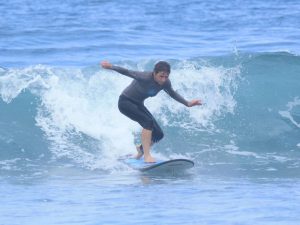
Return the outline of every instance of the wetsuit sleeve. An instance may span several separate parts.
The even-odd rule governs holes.
[[[119,73],[132,78],[138,80],[145,80],[147,76],[148,73],[146,72],[135,71],[129,70],[125,68],[117,66],[115,66],[113,65],[111,69],[112,70],[113,70]]]
[[[170,81],[168,80],[164,89],[165,92],[174,99],[179,102],[185,105],[186,106],[188,106],[188,101],[187,101],[179,94],[173,89]]]

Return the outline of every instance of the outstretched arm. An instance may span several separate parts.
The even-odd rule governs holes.
[[[146,72],[142,72],[129,70],[125,68],[117,66],[114,65],[107,61],[103,61],[99,64],[105,69],[110,69],[127,76],[137,80],[141,80],[145,79]]]

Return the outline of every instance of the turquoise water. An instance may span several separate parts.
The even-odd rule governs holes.
[[[300,4],[296,1],[208,1],[138,1],[63,1],[23,1],[15,0],[0,3],[1,18],[0,23],[0,96],[0,224],[213,224],[298,224],[299,218],[300,162],[300,100],[299,13]],[[132,170],[118,160],[120,156],[133,153],[140,136],[140,127],[119,113],[117,106],[118,96],[132,80],[119,74],[99,68],[98,62],[105,59],[115,64],[137,70],[152,70],[154,63],[161,59],[169,61],[172,67],[171,80],[175,89],[187,99],[199,98],[205,103],[202,107],[186,108],[162,93],[146,101],[146,105],[157,119],[165,133],[165,138],[153,148],[153,154],[157,159],[186,158],[195,161],[195,167],[184,174],[168,175],[151,175]]]
[[[69,176],[60,172],[59,176],[32,180],[24,179],[8,183],[1,183],[1,191],[2,195],[1,202],[2,207],[1,218],[3,224],[100,224],[224,224],[297,224],[299,220],[299,181],[285,179],[271,180],[223,179],[216,179],[204,176],[166,177],[149,177],[139,174],[106,175],[78,173]],[[6,189],[2,188],[5,184]]]

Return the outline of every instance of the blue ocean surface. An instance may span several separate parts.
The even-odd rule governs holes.
[[[173,224],[298,225],[300,220],[300,57],[300,2],[295,0],[258,1],[221,0],[205,1],[146,0],[136,1],[68,0],[64,1],[26,0],[0,1],[0,199],[0,225],[65,224],[91,225],[106,224]],[[99,62],[103,60],[108,60],[114,64],[133,70],[152,70],[157,60],[167,60],[171,65],[170,79],[175,90],[188,100],[200,98],[203,106],[188,108],[173,100],[164,92],[146,100],[145,105],[153,114],[164,131],[164,139],[152,147],[154,158],[162,160],[180,158],[193,160],[196,166],[184,173],[172,174],[148,174],[131,169],[118,159],[122,156],[135,153],[135,144],[140,142],[141,127],[120,113],[117,106],[119,94],[132,80],[115,72],[99,68]]]

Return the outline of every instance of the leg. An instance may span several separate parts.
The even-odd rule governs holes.
[[[155,162],[150,153],[150,146],[151,146],[153,142],[157,142],[158,141],[162,138],[163,134],[152,115],[146,108],[144,105],[139,104],[135,103],[128,99],[123,96],[120,96],[118,104],[119,109],[121,113],[133,120],[137,122],[143,127],[142,134],[142,147],[144,151],[145,156],[144,160],[146,161],[144,162]],[[138,154],[136,156],[137,160],[143,156],[143,151],[142,153],[141,148],[137,147]],[[161,132],[157,132],[157,130],[160,130]],[[152,133],[152,129],[153,131],[153,136]],[[158,127],[159,129],[156,128]]]
[[[150,162],[148,163],[155,162],[155,159],[151,156],[150,151],[152,135],[152,130],[143,129],[142,132],[142,144],[144,151],[144,158],[145,162]]]
[[[144,109],[144,110],[149,117],[151,118],[152,130],[153,130],[152,135],[152,141],[151,145],[153,145],[153,143],[156,143],[160,141],[164,136],[164,134],[162,130],[153,116],[146,108],[145,106]]]
[[[138,144],[137,146],[136,144],[137,155],[135,157],[136,159],[140,159],[144,154],[144,152],[142,144]],[[150,147],[152,147],[153,143],[153,141],[151,141],[151,143]],[[152,140],[153,138],[153,131],[152,133]]]
[[[118,104],[118,107],[121,113],[133,120],[141,124],[142,121],[148,120],[148,116],[141,108],[141,106],[121,96],[120,96]],[[142,144],[136,146],[137,153],[134,158],[139,159],[144,155]]]
[[[137,155],[135,157],[136,159],[140,159],[144,154],[144,153],[143,149],[142,144],[138,144],[140,145],[136,145]]]
[[[146,108],[147,107],[143,107],[143,111],[149,116],[143,121],[143,125],[141,124],[144,127],[142,131],[142,145],[140,145],[137,149],[138,153],[136,158],[138,159],[142,157],[144,153],[145,154],[144,158],[145,162],[155,162],[155,159],[151,156],[150,151],[151,146],[155,143],[160,141],[163,137],[164,136],[163,132],[155,119],[152,115]],[[149,147],[149,151],[145,147],[144,143],[146,143]],[[148,157],[148,152],[149,152],[149,156]]]
[[[156,143],[160,141],[164,136],[164,134],[162,130],[154,118],[153,119],[154,124],[153,126],[152,141],[154,143]]]

